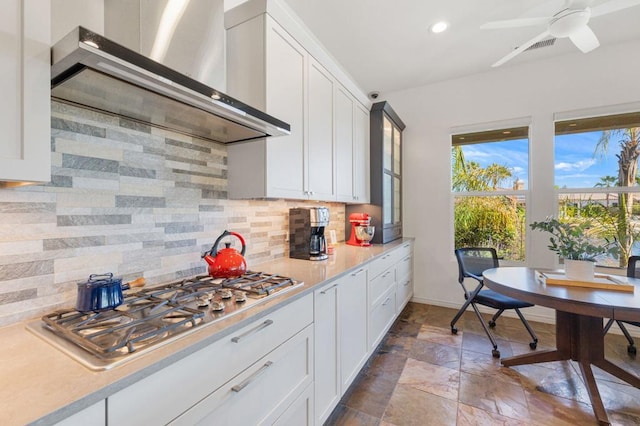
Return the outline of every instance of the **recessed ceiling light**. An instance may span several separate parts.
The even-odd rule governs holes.
[[[511,131],[503,131],[502,134],[509,135],[507,134],[511,134]]]
[[[448,23],[444,21],[440,21],[430,26],[430,31],[433,33],[440,33],[444,31],[448,28]]]

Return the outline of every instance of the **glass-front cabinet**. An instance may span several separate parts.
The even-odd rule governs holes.
[[[372,243],[386,243],[402,236],[402,135],[405,125],[387,101],[373,104],[370,115],[370,165],[371,187],[371,204],[363,205],[347,205],[347,216],[352,213],[369,213],[372,218],[371,224],[376,227]],[[348,236],[350,230],[346,229]]]
[[[401,194],[401,144],[402,130],[398,125],[393,122],[389,116],[383,113],[382,117],[383,127],[383,187],[382,191],[383,197],[383,207],[382,222],[385,227],[392,225],[401,223],[401,207],[402,203]]]

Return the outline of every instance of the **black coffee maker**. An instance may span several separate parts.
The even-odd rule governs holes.
[[[296,208],[290,209],[289,216],[289,241],[290,257],[293,258],[309,260],[323,260],[328,258],[326,251],[326,239],[324,233],[325,228],[329,223],[329,210],[325,207],[312,207],[310,208]]]

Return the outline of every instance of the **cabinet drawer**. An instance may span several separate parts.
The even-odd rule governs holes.
[[[400,312],[411,297],[413,293],[413,284],[412,277],[409,275],[402,280],[398,281],[396,289],[396,312]]]
[[[396,277],[398,283],[406,278],[406,277],[411,275],[412,271],[412,255],[408,254],[397,263],[396,268]]]
[[[396,306],[396,290],[393,286],[388,292],[384,294],[379,303],[375,305],[370,314],[370,331],[369,335],[371,336],[370,347],[373,349],[380,341],[395,318]]]
[[[312,383],[313,377],[312,368],[313,328],[310,324],[308,327],[245,370],[172,422],[171,425],[250,425],[273,424],[302,393]]]
[[[370,301],[370,308],[378,304],[381,298],[395,282],[396,274],[395,267],[391,267],[371,280],[369,283]]]
[[[404,244],[399,248],[398,248],[396,252],[398,256],[398,259],[401,259],[407,256],[412,254],[412,246],[411,242],[408,242]]]
[[[226,382],[312,322],[313,318],[313,296],[308,295],[252,323],[197,352],[140,381],[108,398],[108,416],[110,423],[119,425],[164,424],[191,407]]]
[[[393,266],[396,261],[396,259],[393,252],[389,252],[379,257],[374,259],[369,265],[370,277],[374,278],[383,273],[388,269]]]

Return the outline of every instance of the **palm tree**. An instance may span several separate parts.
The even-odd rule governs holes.
[[[636,178],[638,167],[638,159],[640,156],[640,128],[636,127],[622,129],[604,130],[596,146],[595,154],[599,153],[603,155],[607,152],[609,143],[612,138],[619,138],[618,142],[620,147],[620,151],[616,156],[618,159],[618,183],[620,187],[630,187],[636,185]],[[629,219],[633,210],[633,194],[628,192],[618,193],[618,209],[617,232],[618,241],[621,251],[620,262],[620,266],[626,266],[627,262],[627,256],[622,256],[631,253],[631,249],[634,241],[633,234],[627,231],[632,227]]]
[[[617,178],[613,176],[608,175],[600,178],[600,182],[596,183],[593,187],[599,187],[610,188],[617,185]],[[608,210],[609,206],[609,203],[610,193],[606,192],[606,207]]]
[[[485,177],[490,186],[493,190],[497,189],[499,183],[513,175],[507,166],[496,164],[498,163],[493,163],[485,168]]]

